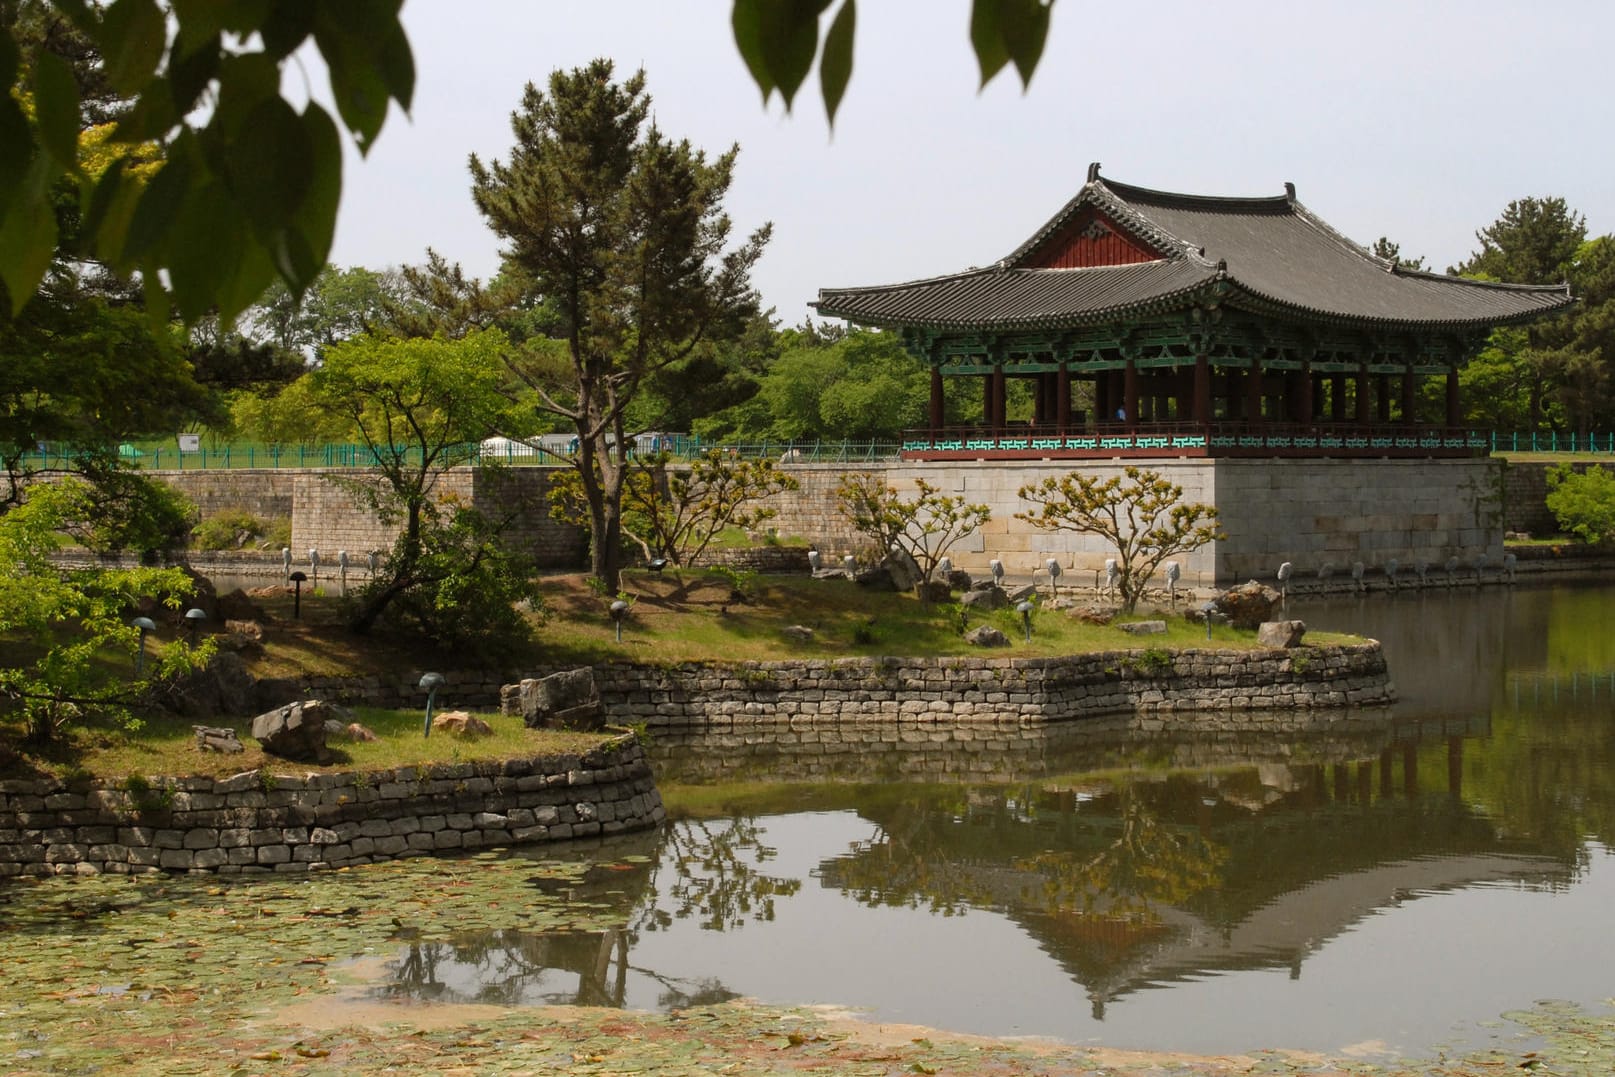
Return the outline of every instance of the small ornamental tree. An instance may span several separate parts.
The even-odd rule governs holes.
[[[768,496],[799,488],[796,480],[767,459],[743,459],[714,449],[692,460],[688,468],[670,468],[668,454],[656,454],[636,460],[623,487],[622,536],[638,545],[647,559],[663,555],[677,566],[688,566],[727,528],[753,529],[777,515],[777,510],[757,503]],[[580,479],[575,471],[558,471],[551,482],[551,515],[560,521],[586,527],[591,519]]]
[[[992,516],[988,505],[969,503],[962,497],[946,494],[922,478],[914,479],[919,496],[905,500],[896,490],[869,474],[844,474],[835,492],[839,509],[856,531],[870,538],[882,553],[901,551],[910,556],[920,570],[921,588],[930,582],[938,564],[951,547],[986,524]]]
[[[1223,537],[1216,524],[1217,509],[1201,503],[1182,503],[1183,489],[1154,471],[1128,466],[1121,475],[1104,478],[1073,471],[1019,488],[1018,497],[1037,506],[1033,511],[1016,514],[1016,518],[1048,531],[1065,530],[1099,536],[1117,551],[1118,583],[1124,611],[1132,612],[1157,567],[1169,557],[1190,552]]]
[[[1579,473],[1565,464],[1552,470],[1548,474],[1549,491],[1545,498],[1547,508],[1553,512],[1561,528],[1590,544],[1615,541],[1615,473],[1597,465]]]

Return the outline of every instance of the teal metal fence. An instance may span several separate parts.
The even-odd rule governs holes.
[[[1545,453],[1575,453],[1608,454],[1615,453],[1615,433],[1590,433],[1525,431],[1527,432],[1492,433],[1491,452],[1524,453],[1530,452]]]
[[[194,450],[181,451],[172,440],[125,443],[116,448],[120,459],[139,468],[157,470],[205,470],[279,468],[361,469],[376,466],[377,454],[368,446],[357,444],[326,444],[202,443]],[[705,444],[689,436],[662,435],[633,451],[665,451],[675,459],[688,459],[713,449],[744,458],[769,458],[778,461],[808,463],[861,463],[896,458],[900,447],[896,441],[770,441]],[[548,437],[537,445],[497,439],[498,443],[470,443],[452,448],[447,456],[456,463],[520,466],[552,466],[568,463],[573,447],[566,438],[552,445]],[[20,463],[24,471],[71,469],[80,454],[79,450],[48,445],[24,455]],[[399,448],[406,462],[419,463],[419,450]]]

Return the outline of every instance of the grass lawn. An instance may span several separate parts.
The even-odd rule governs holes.
[[[545,615],[535,618],[535,639],[507,654],[453,654],[379,634],[358,637],[345,630],[341,600],[332,594],[305,594],[295,616],[293,598],[272,587],[253,599],[263,609],[264,645],[241,654],[257,678],[485,668],[514,671],[558,664],[592,664],[614,660],[661,664],[707,661],[731,662],[878,656],[983,655],[998,657],[1048,657],[1105,650],[1256,649],[1255,634],[1214,625],[1209,643],[1204,626],[1190,623],[1177,611],[1143,610],[1131,619],[1165,619],[1165,635],[1133,636],[1114,626],[1089,625],[1061,610],[1039,608],[1032,613],[1032,639],[1026,641],[1021,615],[1010,609],[968,616],[967,628],[988,622],[1012,640],[1008,648],[979,649],[961,638],[961,609],[955,604],[922,605],[913,595],[873,592],[845,580],[815,580],[804,577],[753,577],[738,598],[728,578],[712,572],[626,572],[621,592],[633,602],[619,643],[607,610],[611,599],[590,588],[582,575],[555,575],[544,579]],[[0,777],[42,773],[117,776],[170,773],[229,774],[260,767],[294,773],[321,768],[267,758],[250,737],[248,719],[208,721],[236,728],[247,751],[232,756],[197,752],[193,746],[192,719],[151,715],[133,732],[94,723],[70,723],[60,744],[44,751],[6,738],[16,730],[0,722]],[[477,741],[421,737],[422,713],[363,710],[358,719],[379,734],[377,742],[335,743],[333,767],[370,769],[583,750],[599,742],[599,736],[526,730],[517,719],[485,714],[496,734]],[[813,629],[810,642],[791,641],[783,632],[794,624]],[[1353,637],[1319,633],[1307,637],[1314,644],[1351,642]],[[175,629],[163,628],[153,646],[173,645]],[[1092,594],[1068,586],[1063,594],[1084,601]],[[109,664],[121,667],[132,656],[108,655]]]

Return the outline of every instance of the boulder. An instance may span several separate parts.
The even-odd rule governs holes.
[[[1286,649],[1299,646],[1306,631],[1305,622],[1297,620],[1263,622],[1257,629],[1257,642],[1264,647]]]
[[[1281,594],[1276,590],[1253,580],[1241,586],[1225,592],[1215,600],[1218,610],[1225,616],[1233,627],[1246,630],[1255,630],[1262,623],[1271,619],[1272,610],[1280,603]]]
[[[974,646],[987,647],[1004,647],[1009,646],[1010,640],[1003,632],[993,626],[981,625],[966,633],[963,638],[968,643]]]
[[[231,728],[194,725],[193,730],[195,734],[198,750],[224,753],[229,754],[243,752],[245,747],[240,743],[237,732]]]
[[[861,587],[878,592],[898,592],[906,589],[899,586],[888,567],[884,564],[870,568],[860,569],[853,577],[854,581]]]
[[[329,758],[326,742],[326,721],[337,716],[334,707],[320,700],[302,700],[259,715],[252,720],[251,734],[260,744],[266,753],[290,760],[322,762]]]
[[[266,619],[265,611],[258,605],[239,587],[217,598],[216,604],[218,617],[225,621],[227,626],[231,621],[250,622],[260,622]]]
[[[168,708],[187,717],[205,719],[221,716],[244,716],[255,711],[255,681],[240,656],[228,651],[220,651],[214,655],[207,666],[180,677],[167,685],[161,700]]]
[[[940,579],[918,584],[917,592],[922,602],[929,603],[945,603],[951,600],[952,592],[948,584]]]
[[[504,687],[501,691],[501,713],[520,715],[528,727],[595,729],[603,725],[605,717],[592,669],[586,667],[554,674],[543,678],[522,680],[518,685]]]
[[[1143,635],[1164,634],[1168,631],[1165,620],[1145,620],[1142,621],[1123,623],[1116,626],[1122,631],[1134,635]]]
[[[947,583],[951,590],[960,592],[969,591],[973,585],[972,578],[968,572],[960,569],[954,569],[947,573]]]
[[[895,549],[883,559],[879,566],[891,576],[895,591],[903,592],[913,590],[920,581],[922,574],[913,557],[905,551]]]
[[[373,742],[379,739],[375,732],[362,724],[351,720],[352,715],[343,708],[333,706],[332,711],[341,717],[328,718],[325,722],[326,737],[328,742],[333,739],[354,742]],[[345,722],[343,718],[350,719]]]
[[[247,619],[243,620],[233,619],[227,619],[224,623],[225,632],[232,636],[239,636],[252,643],[261,643],[264,637],[264,630],[262,624],[256,620]]]
[[[433,732],[440,732],[463,739],[470,739],[491,735],[493,731],[489,723],[464,711],[447,711],[434,716],[432,726]]]
[[[1013,604],[1035,599],[1037,593],[1034,584],[1022,584],[1006,591],[1006,599],[1008,603]]]
[[[813,641],[815,634],[812,628],[801,625],[790,625],[782,630],[782,635],[788,640],[798,643],[808,643]]]
[[[1119,608],[1093,605],[1081,605],[1070,609],[1068,615],[1085,623],[1101,626],[1109,625],[1119,612]]]
[[[968,609],[985,610],[994,610],[1007,607],[1010,603],[1007,595],[1002,588],[989,581],[984,584],[978,584],[960,597],[960,605]]]

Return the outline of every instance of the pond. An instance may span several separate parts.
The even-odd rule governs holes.
[[[1427,1053],[1511,1035],[1496,1017],[1548,997],[1595,1005],[1615,992],[1615,934],[1607,925],[1615,881],[1615,589],[1520,588],[1294,604],[1311,627],[1356,631],[1383,639],[1402,700],[1393,712],[1284,742],[1227,736],[1139,740],[1110,725],[1018,735],[988,780],[979,753],[939,738],[908,750],[900,768],[886,752],[837,760],[837,782],[784,784],[760,779],[799,765],[762,745],[718,755],[686,742],[660,764],[675,820],[659,834],[463,861],[391,863],[307,880],[67,879],[0,889],[0,1011],[47,1022],[25,993],[195,991],[192,1009],[235,1020],[249,1003],[219,984],[244,967],[271,967],[252,997],[341,987],[340,1007],[395,1000],[529,1006],[556,1002],[666,1010],[745,996],[783,1005],[824,1002],[863,1010],[874,1020],[1144,1049],[1223,1053],[1273,1046],[1326,1051]]]

